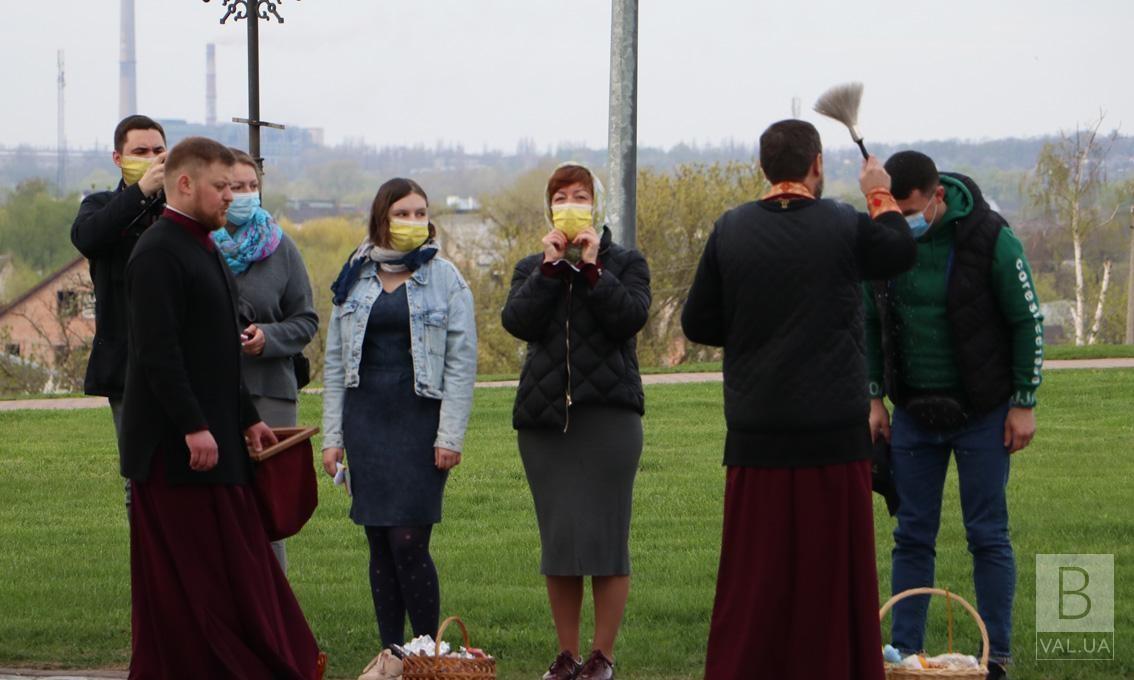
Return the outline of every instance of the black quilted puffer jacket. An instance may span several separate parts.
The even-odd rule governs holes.
[[[637,250],[629,250],[612,242],[610,230],[604,227],[599,254],[600,274],[592,285],[585,275],[560,265],[553,274],[542,267],[542,254],[529,255],[516,265],[501,322],[507,331],[528,344],[513,413],[513,426],[517,429],[556,428],[566,431],[570,426],[569,406],[584,404],[617,406],[644,413],[644,396],[637,359],[635,337],[647,321],[651,299],[649,269],[646,260]]]

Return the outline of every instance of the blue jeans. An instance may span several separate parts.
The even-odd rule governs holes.
[[[990,659],[1004,664],[1011,660],[1012,611],[1016,577],[1015,561],[1009,535],[1006,493],[1011,458],[1003,443],[1004,425],[1008,408],[1006,404],[987,415],[973,420],[956,431],[937,432],[920,428],[901,407],[894,410],[892,428],[892,470],[900,500],[892,554],[892,593],[935,584],[935,545],[940,523],[944,482],[951,451],[955,454],[963,518],[969,550],[973,558],[973,574],[978,610],[987,626],[990,643]],[[904,599],[893,608],[892,644],[903,653],[922,651],[929,596]]]

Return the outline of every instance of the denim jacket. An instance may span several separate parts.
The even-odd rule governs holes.
[[[441,401],[439,424],[434,446],[461,452],[468,419],[471,411],[477,362],[477,341],[472,294],[454,264],[438,256],[415,271],[405,283],[409,308],[411,346],[416,395]],[[371,307],[382,293],[376,263],[365,263],[358,279],[342,304],[333,308],[328,327],[324,370],[323,415],[324,448],[343,447],[343,409],[346,389],[358,386],[362,347]]]

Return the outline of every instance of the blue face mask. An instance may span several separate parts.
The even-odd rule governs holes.
[[[932,225],[932,221],[927,219],[924,214],[924,209],[912,215],[906,216],[906,219],[913,236],[918,239],[929,230]],[[936,220],[937,210],[937,206],[931,197],[930,201],[934,206],[933,220]]]
[[[260,195],[255,192],[234,194],[232,202],[228,208],[227,213],[227,218],[230,223],[237,226],[242,226],[248,223],[256,209],[260,207]]]
[[[930,225],[923,214],[919,212],[913,215],[906,217],[909,227],[914,237],[918,238],[925,234],[929,229]]]

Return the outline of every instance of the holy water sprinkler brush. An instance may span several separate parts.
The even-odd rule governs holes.
[[[858,113],[864,88],[863,84],[859,82],[853,82],[832,87],[819,97],[814,106],[814,110],[818,113],[842,123],[848,128],[853,140],[859,147],[865,160],[869,156],[863,142],[863,138],[857,126]]]

